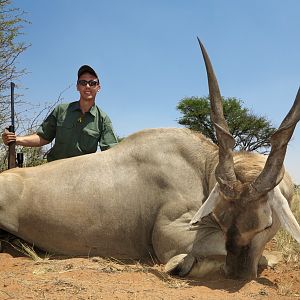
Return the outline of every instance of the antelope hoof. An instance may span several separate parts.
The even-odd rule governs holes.
[[[187,275],[191,270],[196,260],[192,255],[186,254],[181,254],[173,257],[169,260],[165,266],[165,272],[171,275],[177,275],[183,277]]]
[[[259,261],[259,266],[267,267],[268,266],[272,268],[273,268],[278,264],[284,260],[283,258],[283,254],[281,252],[277,251],[269,251],[265,250]]]

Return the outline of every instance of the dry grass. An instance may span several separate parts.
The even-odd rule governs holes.
[[[292,236],[284,230],[282,229],[281,228],[274,238],[278,250],[282,252],[286,261],[288,262],[292,262],[298,265],[299,265],[300,259],[300,246]],[[300,224],[300,188],[296,188],[295,191],[293,199],[291,206],[293,213],[299,224]]]
[[[34,250],[34,246],[32,246],[28,245],[25,241],[18,238],[8,233],[5,239],[0,239],[1,244],[2,242],[8,245],[15,250],[20,253],[36,262],[44,262],[50,259],[51,255],[48,253]],[[41,254],[38,253],[41,252]]]

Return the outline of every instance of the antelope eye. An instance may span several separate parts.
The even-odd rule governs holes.
[[[265,230],[269,229],[272,225],[272,222],[271,224],[266,226],[264,229]]]
[[[264,228],[266,229],[270,228],[272,226],[273,222],[272,218],[270,215],[267,226]]]

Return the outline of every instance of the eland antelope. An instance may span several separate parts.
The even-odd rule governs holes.
[[[287,144],[300,117],[300,93],[298,92],[294,105],[271,139],[272,149],[268,157],[253,153],[233,152],[234,140],[230,133],[223,115],[220,91],[208,56],[202,44],[201,48],[207,69],[211,106],[212,119],[216,130],[219,147],[201,134],[183,128],[155,129],[144,130],[130,136],[118,145],[108,151],[55,161],[37,167],[7,170],[0,175],[0,228],[5,230],[49,252],[71,256],[89,256],[96,255],[120,258],[140,259],[155,256],[161,263],[167,263],[166,271],[184,276],[192,270],[196,262],[201,262],[203,258],[224,257],[224,271],[228,276],[246,278],[256,277],[258,262],[266,243],[273,237],[281,225],[300,243],[300,228],[289,207],[293,192],[293,184],[283,165]]]

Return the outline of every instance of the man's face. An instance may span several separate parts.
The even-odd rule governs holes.
[[[94,101],[96,96],[97,92],[100,91],[100,86],[97,78],[93,75],[88,73],[83,73],[79,78],[77,84],[77,90],[78,90],[80,94],[80,98],[84,101]]]

